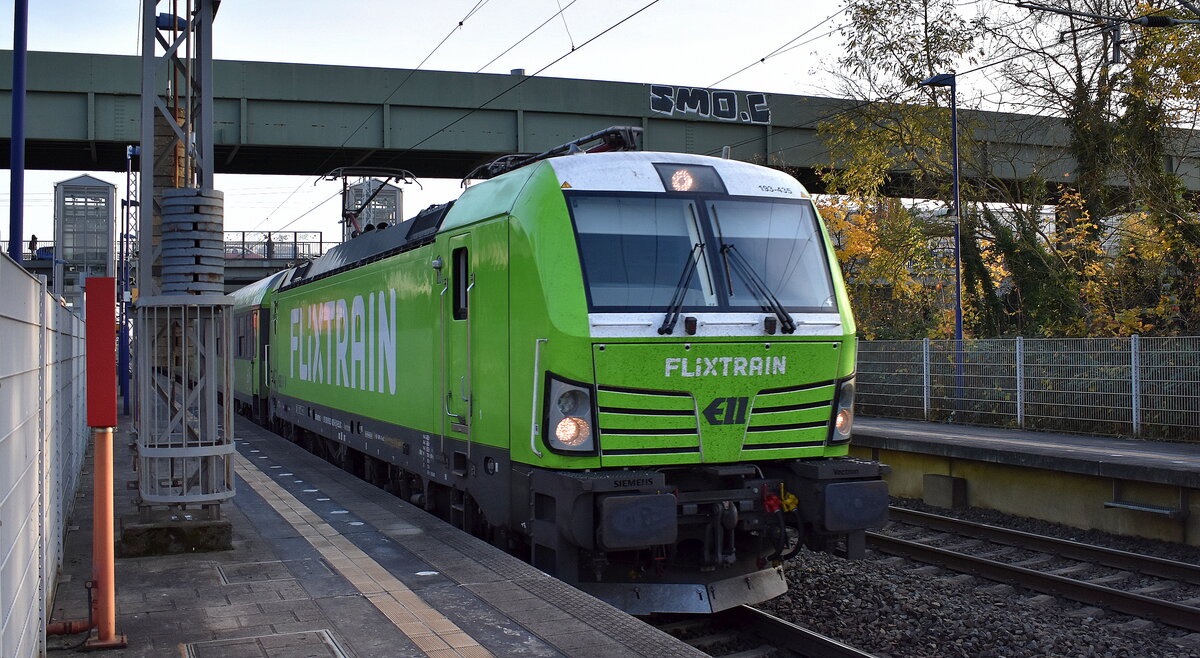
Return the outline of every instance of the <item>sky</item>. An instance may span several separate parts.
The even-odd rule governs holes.
[[[224,59],[502,73],[521,67],[531,74],[563,56],[543,76],[711,87],[793,94],[834,95],[818,71],[836,55],[839,39],[834,31],[843,5],[839,0],[746,0],[739,2],[696,0],[367,0],[343,3],[309,0],[223,0],[214,24],[214,55]],[[225,193],[226,230],[323,230],[327,240],[338,237],[338,184],[309,177],[216,175],[215,186]],[[139,54],[141,3],[137,0],[30,0],[29,50],[132,55]],[[25,184],[25,241],[32,231],[44,243],[52,238],[53,184],[86,172],[116,185],[119,198],[125,189],[124,172],[28,171]],[[458,181],[422,179],[423,190],[405,185],[404,214],[409,217],[428,205],[454,199],[461,191]],[[0,48],[13,48],[13,0],[0,0]],[[8,216],[10,180],[7,171],[0,181],[0,200]],[[501,57],[495,58],[563,8],[561,14]],[[174,1],[183,10],[187,0],[160,0],[157,10],[169,11]],[[790,42],[787,50],[762,62],[758,60]],[[0,236],[7,240],[8,221],[1,221]],[[613,25],[640,10],[638,14],[618,26]]]

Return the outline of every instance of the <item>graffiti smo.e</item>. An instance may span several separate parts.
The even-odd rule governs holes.
[[[650,85],[650,109],[655,112],[669,116],[676,114],[691,115],[727,121],[738,121],[756,124],[769,124],[771,119],[766,93],[746,93],[741,97],[735,91],[717,91],[701,88],[678,87],[662,85]]]

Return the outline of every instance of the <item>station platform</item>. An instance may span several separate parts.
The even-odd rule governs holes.
[[[366,483],[241,418],[237,425],[236,497],[222,508],[233,529],[233,550],[117,560],[117,630],[128,637],[128,647],[104,655],[191,658],[391,657],[578,656],[582,657],[701,656],[705,654]],[[91,507],[87,495],[78,498],[51,621],[87,618],[87,601],[83,584],[90,576]],[[132,460],[124,433],[117,436],[117,516],[131,513],[133,492],[122,486]],[[85,636],[49,638],[51,648],[70,647]]]
[[[1200,444],[1114,438],[901,420],[859,417],[855,422],[851,453],[885,462],[894,468],[888,480],[891,495],[927,499],[933,475],[959,479],[965,492],[964,504],[1080,527],[1200,546]]]

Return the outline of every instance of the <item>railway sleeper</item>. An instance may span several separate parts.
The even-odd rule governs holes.
[[[985,541],[974,539],[970,539],[956,543],[952,543],[941,547],[947,550],[954,551],[956,552],[973,551],[985,545]]]
[[[1003,558],[1017,552],[1017,548],[1010,546],[1002,546],[996,549],[978,554],[977,557],[994,560],[998,558]]]
[[[943,533],[945,532],[909,540],[915,543],[929,545],[938,543],[954,537],[954,535],[950,533]]]
[[[684,640],[687,644],[707,653],[711,654],[715,651],[725,651],[737,645],[741,639],[739,633],[731,631],[723,631]]]
[[[1126,571],[1122,571],[1109,575],[1086,579],[1086,582],[1097,585],[1102,585],[1107,586],[1126,582],[1133,578],[1133,573]],[[1095,565],[1086,565],[1091,569]],[[1058,575],[1066,575],[1064,574],[1055,574]]]
[[[1026,568],[1034,568],[1048,563],[1055,559],[1053,556],[1047,555],[1035,555],[1009,564],[1012,566]]]
[[[1161,593],[1177,590],[1180,584],[1176,582],[1164,581],[1130,590],[1130,593],[1158,597]]]
[[[776,658],[782,655],[792,655],[789,653],[781,653],[779,649],[768,645],[762,645],[754,648],[723,656],[722,658]]]
[[[1066,576],[1072,577],[1094,570],[1097,566],[1087,563],[1079,563],[1064,567],[1048,570],[1045,572],[1051,575]],[[1100,579],[1090,579],[1086,581],[1095,584],[1104,584],[1099,582]]]

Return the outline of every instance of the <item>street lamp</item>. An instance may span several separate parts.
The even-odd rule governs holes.
[[[963,376],[963,326],[961,284],[961,263],[960,246],[961,242],[960,227],[961,223],[960,184],[957,120],[956,77],[954,73],[945,73],[932,76],[920,82],[920,86],[939,87],[949,87],[951,102],[952,157],[953,185],[954,253],[955,273],[955,331],[956,353],[956,384],[958,401],[962,399]]]

